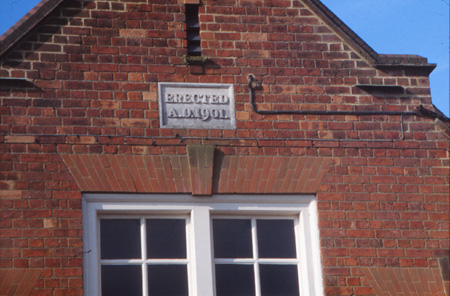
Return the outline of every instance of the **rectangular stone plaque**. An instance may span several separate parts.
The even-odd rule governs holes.
[[[232,84],[215,84],[193,83],[158,83],[160,126],[162,128],[222,129],[236,129],[236,124],[235,111],[234,90]]]

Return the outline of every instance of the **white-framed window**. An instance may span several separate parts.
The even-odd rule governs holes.
[[[125,295],[129,296],[176,295],[185,296],[283,295],[290,296],[323,295],[316,206],[315,197],[310,195],[288,196],[223,195],[203,198],[184,195],[83,194],[84,295],[97,296]]]

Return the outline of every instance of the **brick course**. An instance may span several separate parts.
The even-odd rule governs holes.
[[[261,85],[255,89],[255,102],[259,110],[413,111],[420,105],[433,111],[428,82],[429,66],[425,58],[413,56],[388,56],[375,54],[351,34],[346,34],[326,10],[317,10],[316,1],[283,0],[263,1],[226,0],[204,0],[200,7],[202,49],[209,62],[202,66],[185,64],[184,4],[196,1],[68,1],[63,2],[31,32],[0,57],[0,201],[1,206],[0,271],[2,275],[43,269],[29,295],[82,295],[82,236],[81,197],[83,192],[128,192],[157,193],[194,192],[186,145],[211,145],[215,147],[214,170],[210,177],[212,193],[316,193],[317,199],[325,295],[381,295],[387,291],[393,295],[390,279],[379,275],[385,271],[398,273],[400,282],[416,279],[417,274],[434,275],[432,295],[444,295],[445,276],[439,278],[442,262],[449,259],[449,136],[448,123],[424,116],[374,115],[261,115],[253,112],[249,104],[248,75],[253,74]],[[157,82],[232,83],[235,91],[237,126],[236,130],[160,129],[157,96]],[[399,93],[361,89],[357,84],[370,85],[401,86]],[[5,80],[1,78],[23,78],[27,80]]]

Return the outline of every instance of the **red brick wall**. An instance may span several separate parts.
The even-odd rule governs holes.
[[[252,111],[248,102],[247,76],[253,73],[262,85],[256,91],[256,103],[260,110],[336,110],[411,111],[420,104],[432,110],[428,77],[419,67],[396,68],[381,70],[375,68],[300,1],[204,0],[200,9],[201,32],[203,53],[210,61],[204,67],[185,64],[184,4],[173,1],[125,1],[64,1],[36,29],[1,58],[0,77],[26,78],[28,82],[0,80],[0,158],[1,234],[0,267],[5,270],[44,269],[31,295],[82,295],[81,187],[63,159],[75,155],[92,155],[185,156],[187,144],[210,144],[223,157],[279,157],[297,159],[331,159],[330,165],[317,189],[323,272],[326,295],[376,295],[378,290],[365,268],[443,269],[442,265],[449,256],[449,129],[438,120],[417,116],[404,116],[404,141],[400,116],[374,115],[259,115]],[[157,82],[232,83],[235,90],[237,129],[231,130],[159,129]],[[367,93],[354,85],[358,84],[397,85],[403,86],[403,93]],[[293,193],[305,193],[303,186],[291,186]],[[144,192],[168,192],[161,188]],[[227,193],[240,192],[238,187]]]

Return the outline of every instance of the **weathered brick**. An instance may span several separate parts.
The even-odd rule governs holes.
[[[86,144],[92,144],[96,142],[96,141],[95,137],[89,136],[70,136],[66,138],[66,143],[73,144],[73,143]]]
[[[36,137],[34,136],[6,136],[5,138],[5,142],[8,143],[34,143],[36,139]]]
[[[149,121],[145,119],[137,119],[123,118],[125,119],[121,119],[121,125],[124,127],[149,127]]]
[[[18,199],[22,198],[22,191],[18,190],[0,190],[0,199],[4,200],[13,199]]]

